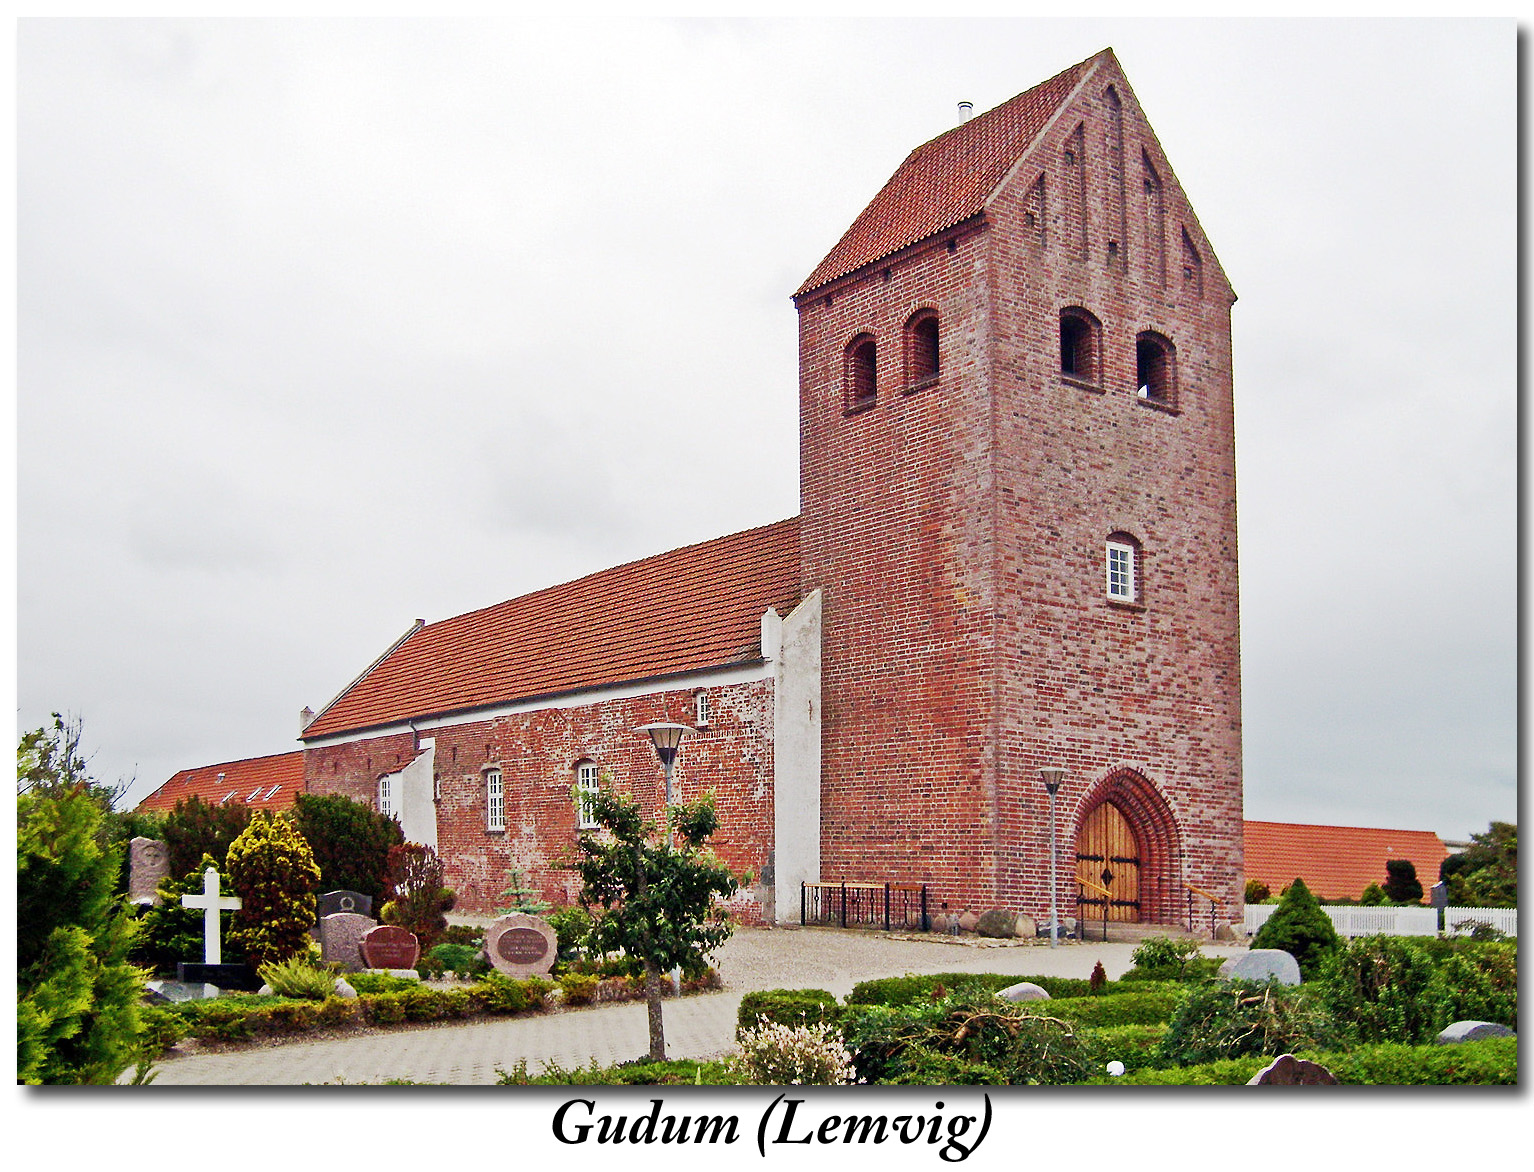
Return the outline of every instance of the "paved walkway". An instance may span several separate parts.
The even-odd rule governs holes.
[[[175,1057],[161,1061],[155,1085],[287,1085],[331,1083],[378,1083],[390,1078],[460,1085],[494,1084],[497,1068],[508,1069],[523,1058],[535,1074],[551,1061],[569,1068],[626,1061],[645,1054],[648,1045],[646,1010],[642,1001],[462,1024],[376,1031],[352,1037]],[[767,988],[822,988],[843,997],[857,982],[879,976],[955,971],[1087,977],[1099,959],[1111,978],[1129,969],[1133,943],[1064,943],[1052,951],[1046,944],[955,941],[939,937],[913,938],[820,929],[739,929],[714,957],[726,991],[666,1001],[663,1013],[670,1057],[715,1057],[732,1050],[738,1004],[744,992]],[[1206,955],[1233,955],[1243,948],[1205,945]]]

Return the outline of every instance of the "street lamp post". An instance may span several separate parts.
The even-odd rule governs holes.
[[[634,731],[647,733],[664,770],[665,782],[665,814],[668,846],[672,845],[673,839],[670,812],[673,801],[672,779],[674,763],[683,737],[697,730],[685,725],[664,722],[642,726]],[[681,971],[679,967],[672,970],[671,976],[674,992],[679,995],[681,991]]]
[[[1050,799],[1050,893],[1051,901],[1050,948],[1057,948],[1059,924],[1057,901],[1058,890],[1057,873],[1056,798],[1061,779],[1066,771],[1063,767],[1052,766],[1040,768],[1040,775]]]

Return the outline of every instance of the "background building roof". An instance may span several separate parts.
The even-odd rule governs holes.
[[[181,770],[137,804],[136,809],[170,811],[178,801],[195,796],[212,805],[240,801],[253,809],[284,810],[292,806],[297,795],[303,791],[303,754],[301,749],[286,753]]]
[[[749,662],[760,657],[760,619],[770,605],[785,614],[800,598],[799,521],[793,518],[633,562],[414,630],[320,713],[302,734],[305,739],[556,694]]]
[[[1448,852],[1436,832],[1250,821],[1244,823],[1245,875],[1248,880],[1257,879],[1269,886],[1275,896],[1298,876],[1316,896],[1326,899],[1356,899],[1370,882],[1384,884],[1387,860],[1410,859],[1425,892],[1438,880],[1439,867]]]

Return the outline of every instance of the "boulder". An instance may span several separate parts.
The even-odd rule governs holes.
[[[1454,1044],[1463,1042],[1484,1040],[1490,1038],[1515,1036],[1514,1030],[1502,1024],[1480,1021],[1454,1021],[1436,1036],[1435,1042],[1439,1044]]]
[[[1000,908],[993,908],[983,913],[978,917],[975,930],[982,936],[997,938],[1012,938],[1015,934],[1016,915]]]
[[[1234,942],[1244,937],[1244,933],[1240,933],[1235,925],[1228,923],[1222,923],[1215,928],[1214,940],[1222,942]]]
[[[967,932],[974,932],[978,926],[979,918],[975,913],[966,910],[958,916],[957,924],[960,931]]]
[[[348,982],[344,979],[338,978],[335,987],[334,994],[342,998],[351,999],[357,998],[358,994],[355,988]],[[414,974],[414,969],[410,971]]]
[[[1284,985],[1297,985],[1301,983],[1301,974],[1297,960],[1286,951],[1275,949],[1251,949],[1244,953],[1227,959],[1221,966],[1217,974],[1220,979],[1262,982],[1273,979]]]
[[[1050,999],[1050,994],[1040,986],[1034,983],[1025,981],[1009,986],[998,991],[996,995],[1000,998],[1012,1002],[1018,1002]]]
[[[1037,922],[1033,916],[1023,913],[1016,916],[1014,923],[1014,935],[1020,938],[1027,939],[1035,936],[1037,931]]]

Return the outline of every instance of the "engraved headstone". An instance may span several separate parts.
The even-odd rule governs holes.
[[[341,913],[353,913],[370,917],[372,909],[372,897],[360,892],[341,889],[323,893],[317,897],[316,912],[317,920],[322,920],[329,915]]]
[[[1284,1054],[1274,1060],[1250,1079],[1248,1085],[1337,1085],[1338,1080],[1326,1067],[1309,1060],[1296,1058],[1290,1054]]]
[[[381,925],[366,932],[359,938],[359,949],[364,963],[368,968],[396,970],[403,969],[414,969],[419,959],[419,945],[416,936],[405,929],[394,925]]]
[[[364,967],[360,949],[360,941],[365,934],[378,926],[377,921],[368,916],[351,912],[338,912],[321,917],[319,928],[319,936],[322,963],[338,963],[349,971],[355,971]]]
[[[511,977],[520,978],[548,974],[556,960],[557,938],[553,929],[542,918],[522,913],[512,913],[495,920],[486,931],[486,953],[491,964],[499,971]]]
[[[130,864],[128,896],[131,903],[152,905],[160,902],[156,892],[157,885],[169,874],[168,846],[162,841],[139,836],[132,839],[129,845],[129,860]]]

